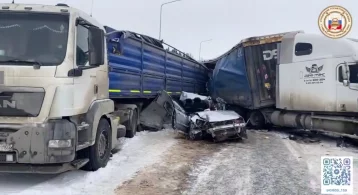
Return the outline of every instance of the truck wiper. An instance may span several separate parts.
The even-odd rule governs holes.
[[[33,64],[34,69],[39,69],[42,65],[43,64],[35,60],[30,60],[14,59],[9,59],[11,60],[0,61],[0,63],[20,63]]]

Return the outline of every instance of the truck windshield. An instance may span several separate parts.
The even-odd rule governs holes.
[[[68,35],[69,19],[69,15],[59,14],[35,13],[26,13],[22,12],[18,13],[14,12],[0,12],[0,65],[32,65],[35,63],[39,65],[49,66],[61,64],[64,60],[66,53]]]

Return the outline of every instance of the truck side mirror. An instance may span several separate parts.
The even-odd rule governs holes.
[[[347,62],[344,62],[344,65],[342,67],[342,72],[343,84],[344,86],[348,86],[349,84],[349,76],[350,74],[348,64]]]
[[[104,63],[104,42],[105,38],[104,31],[101,29],[97,27],[93,27],[91,26],[88,28],[89,32],[89,41],[88,39],[89,45],[89,65],[92,66],[96,66],[103,65]]]

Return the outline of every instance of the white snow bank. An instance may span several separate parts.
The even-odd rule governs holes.
[[[137,134],[137,136],[131,139],[125,139],[121,151],[114,155],[106,167],[95,172],[75,171],[69,172],[59,175],[41,175],[19,174],[0,174],[0,194],[42,195],[61,195],[65,194],[74,195],[95,195],[104,194],[109,195],[114,193],[115,188],[125,181],[130,179],[139,171],[143,168],[159,161],[162,153],[176,143],[173,131],[167,130],[156,132],[142,132]]]

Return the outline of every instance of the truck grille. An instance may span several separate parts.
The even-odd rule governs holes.
[[[3,142],[5,142],[7,138],[11,133],[16,132],[15,130],[0,129],[0,143]]]
[[[45,93],[44,89],[40,88],[34,88],[12,87],[0,87],[0,116],[26,117],[37,117],[40,112],[42,105],[44,99]]]

